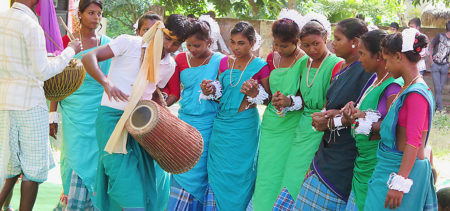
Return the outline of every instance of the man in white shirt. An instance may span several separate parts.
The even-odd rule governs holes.
[[[49,140],[48,110],[43,89],[44,81],[61,72],[67,65],[72,57],[80,51],[80,41],[75,41],[70,43],[68,48],[63,51],[61,55],[51,60],[47,59],[46,44],[44,33],[32,8],[37,4],[39,0],[16,0],[10,9],[0,14],[0,188],[3,180],[8,177],[0,194],[0,206],[4,203],[6,197],[13,187],[19,176],[22,175],[22,186],[21,199],[20,210],[32,210],[37,195],[38,185],[46,180],[48,175],[48,170],[54,166]]]
[[[136,141],[129,135],[127,141],[127,154],[110,154],[104,151],[106,144],[123,113],[127,104],[140,69],[142,59],[146,47],[141,36],[157,21],[152,15],[144,14],[138,22],[137,32],[139,36],[121,35],[107,45],[99,47],[85,55],[82,61],[88,73],[103,86],[105,90],[97,118],[96,129],[99,152],[99,163],[97,173],[96,198],[94,206],[100,210],[164,210],[167,204],[169,191],[168,173],[164,172]],[[164,88],[175,70],[175,60],[169,55],[178,49],[184,41],[190,31],[191,25],[187,18],[181,15],[174,14],[166,18],[163,39],[163,49],[159,66],[159,75],[157,83],[149,83],[141,99],[148,100],[157,100],[156,87]],[[105,76],[99,67],[97,62],[112,58],[109,75]]]

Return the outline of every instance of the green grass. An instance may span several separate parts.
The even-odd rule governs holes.
[[[49,211],[53,210],[56,206],[59,200],[59,197],[62,191],[62,187],[63,186],[50,183],[42,183],[39,187],[38,195],[35,203],[33,211]],[[14,188],[14,192],[13,197],[11,201],[11,206],[17,211],[20,205],[20,188],[21,184],[19,181],[15,186]]]

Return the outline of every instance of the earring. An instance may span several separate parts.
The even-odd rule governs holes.
[[[377,59],[377,62],[381,61],[379,60],[381,59]]]
[[[352,48],[355,48],[355,46],[356,45],[352,44]]]

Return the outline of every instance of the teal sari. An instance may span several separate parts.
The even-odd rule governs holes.
[[[123,112],[124,111],[104,106],[100,106],[98,113],[98,117],[95,125],[97,132],[98,148],[101,149],[99,153],[96,187],[96,200],[94,206],[101,211],[142,210],[161,211],[165,210],[167,205],[169,194],[169,174],[162,170],[157,164],[139,144],[136,140],[129,135],[126,147],[128,154],[110,154],[103,150]]]
[[[214,194],[218,210],[245,210],[253,194],[256,175],[257,150],[259,141],[260,129],[260,118],[257,109],[253,108],[238,112],[240,106],[245,96],[240,90],[243,82],[248,80],[261,70],[267,64],[262,58],[255,58],[247,67],[244,71],[227,69],[219,76],[219,80],[222,86],[222,97],[220,100],[218,115],[213,124],[213,129],[210,141],[207,166],[210,185]]]
[[[399,112],[403,104],[406,97],[409,93],[415,92],[420,94],[425,97],[429,104],[429,127],[427,139],[431,128],[434,107],[432,94],[427,85],[421,83],[417,83],[412,85],[404,91],[392,105],[382,123],[380,132],[381,138],[378,148],[377,155],[378,162],[371,178],[368,183],[368,191],[365,204],[365,210],[389,210],[389,208],[384,208],[386,196],[388,191],[387,182],[392,172],[398,173],[404,152],[397,150],[396,141],[396,131]],[[430,161],[427,159],[422,160],[416,159],[413,167],[408,177],[414,181],[409,193],[403,195],[401,206],[395,210],[437,210],[437,201]]]
[[[208,183],[207,168],[208,147],[213,125],[213,123],[218,111],[218,102],[206,100],[199,101],[199,96],[201,91],[200,84],[204,79],[209,80],[216,80],[219,68],[219,65],[223,55],[219,53],[215,53],[211,58],[208,64],[197,67],[193,67],[183,70],[180,74],[180,81],[183,86],[183,90],[181,94],[180,108],[178,112],[179,118],[196,128],[202,135],[204,143],[203,152],[200,159],[193,169],[185,173],[173,175],[178,184],[202,203],[203,203]]]
[[[63,130],[63,139],[61,149],[61,174],[64,194],[68,196],[70,185],[73,170],[82,180],[88,190],[92,201],[95,182],[95,178],[97,169],[98,151],[97,143],[96,139],[95,122],[102,97],[104,91],[102,86],[87,73],[84,81],[78,90],[60,102],[62,116]],[[99,66],[104,74],[107,76],[111,62],[111,59],[99,62]],[[106,45],[112,40],[108,37],[102,34],[100,45]],[[97,48],[92,48],[76,54],[74,58],[82,58],[83,55]]]

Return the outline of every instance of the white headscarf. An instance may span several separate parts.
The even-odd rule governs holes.
[[[321,14],[313,12],[310,12],[304,16],[303,19],[303,24],[301,28],[300,27],[300,31],[303,27],[305,25],[311,21],[316,21],[322,25],[327,32],[327,36],[330,36],[331,34],[331,24],[327,18],[327,17]]]

